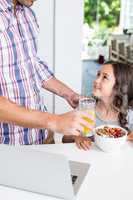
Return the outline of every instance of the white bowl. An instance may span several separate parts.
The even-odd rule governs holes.
[[[103,126],[99,126],[94,129],[94,132],[95,142],[98,147],[105,152],[115,152],[121,149],[121,148],[125,143],[127,139],[127,130],[126,130],[123,128],[119,126],[113,125],[101,125]],[[97,134],[96,131],[96,130],[100,128],[104,128],[105,126],[108,127],[115,128],[119,128],[124,132],[126,133],[123,136],[115,138],[102,136]]]

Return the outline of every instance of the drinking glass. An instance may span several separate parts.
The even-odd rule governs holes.
[[[84,127],[83,136],[89,137],[93,135],[92,129],[95,127],[95,106],[96,102],[94,98],[90,97],[84,97],[80,99],[79,102],[79,110],[84,110],[88,112],[90,116],[90,118],[86,117],[83,117],[83,119],[84,119],[90,124],[92,128],[90,128]]]

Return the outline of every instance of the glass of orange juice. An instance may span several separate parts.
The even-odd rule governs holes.
[[[89,137],[93,135],[93,131],[92,130],[95,126],[95,108],[96,100],[94,98],[90,97],[84,97],[80,99],[79,102],[79,110],[84,110],[88,112],[90,116],[90,118],[84,117],[82,118],[84,119],[89,123],[91,128],[90,129],[86,127],[84,127],[83,136]]]

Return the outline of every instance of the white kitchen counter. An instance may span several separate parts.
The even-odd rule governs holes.
[[[78,150],[75,144],[61,144],[47,145],[33,146],[29,147],[39,149],[43,151],[47,151],[57,153],[61,153],[67,155],[69,159],[82,162],[88,162],[91,166],[85,179],[81,187],[77,196],[77,200],[89,200],[87,199],[94,200],[133,200],[133,191],[132,187],[133,183],[133,144],[127,143],[120,152],[112,154],[103,152],[93,145],[92,149],[88,151]],[[33,193],[1,186],[0,187],[0,198],[6,200],[45,200],[54,200],[58,198],[56,198],[40,195]]]

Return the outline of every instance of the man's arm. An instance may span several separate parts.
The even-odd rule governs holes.
[[[67,100],[68,103],[74,108],[76,108],[78,106],[79,98],[81,97],[66,85],[62,82],[55,78],[53,74],[50,70],[47,64],[42,61],[38,58],[37,59],[38,65],[36,65],[36,75],[38,75],[38,79],[39,79],[43,88],[60,96]]]
[[[70,105],[74,108],[76,108],[78,104],[79,99],[79,95],[76,93],[66,85],[62,82],[54,77],[52,77],[52,78],[46,81],[44,81],[42,87],[47,90],[54,93],[55,94],[56,94],[61,97],[62,97],[67,100]]]
[[[46,112],[42,112],[35,110],[27,109],[24,107],[18,105],[1,96],[0,99],[0,122],[4,122],[21,126],[29,128],[45,128],[55,132],[61,133],[65,135],[79,135],[83,130],[84,126],[88,127],[88,125],[87,121],[83,120],[83,116],[88,117],[88,113],[81,111],[74,111],[68,112],[64,114],[59,115],[51,114]]]
[[[0,99],[0,122],[4,122],[13,124],[29,128],[44,128],[46,126],[45,123],[45,115],[47,115],[46,113],[44,116],[44,113],[36,110],[31,110],[27,109],[24,107],[18,105],[9,100],[4,97],[1,96]]]

